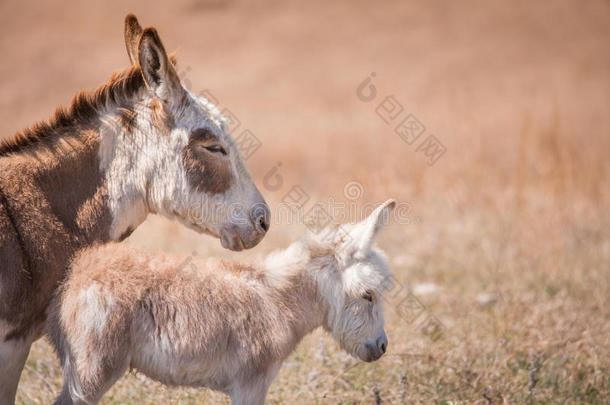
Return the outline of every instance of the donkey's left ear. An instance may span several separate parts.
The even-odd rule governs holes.
[[[182,93],[183,89],[178,76],[173,66],[157,33],[156,29],[150,27],[144,29],[140,38],[138,48],[138,59],[146,85],[157,97],[164,101],[170,101],[175,97]]]
[[[385,227],[389,221],[389,215],[397,203],[392,199],[385,202],[378,207],[364,220],[354,225],[350,233],[351,238],[353,238],[354,250],[354,254],[357,256],[366,256],[372,248],[374,241]]]
[[[127,51],[131,64],[134,65],[138,63],[138,47],[139,41],[143,31],[135,15],[133,14],[128,14],[125,19],[124,35],[125,39],[125,43]]]

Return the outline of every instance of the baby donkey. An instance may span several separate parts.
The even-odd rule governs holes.
[[[185,266],[183,260],[163,254],[137,251],[124,245],[112,244],[82,251],[73,262],[68,278],[51,305],[47,333],[60,357],[66,382],[56,404],[94,404],[131,367],[167,385],[203,386],[229,394],[233,404],[263,404],[269,387],[281,365],[304,336],[321,326],[328,331],[343,350],[366,362],[378,360],[387,349],[381,294],[391,287],[389,268],[382,252],[372,245],[385,224],[395,203],[390,199],[361,222],[323,230],[316,234],[307,234],[284,250],[272,253],[257,267],[210,259]]]

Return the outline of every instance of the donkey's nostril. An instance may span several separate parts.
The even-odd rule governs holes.
[[[268,229],[268,224],[266,222],[264,217],[261,217],[259,220],[259,224],[262,229],[266,232]]]
[[[382,343],[380,347],[381,352],[384,353],[386,352],[386,343]]]
[[[267,232],[269,228],[269,209],[261,206],[257,206],[256,208],[252,210],[251,214],[253,223],[255,227],[258,232],[263,234]]]

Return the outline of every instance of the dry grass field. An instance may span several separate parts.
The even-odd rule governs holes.
[[[49,116],[57,104],[67,104],[78,89],[95,87],[129,62],[123,46],[122,25],[126,12],[135,12],[144,25],[156,25],[168,49],[177,51],[181,75],[193,92],[208,91],[242,123],[236,133],[248,128],[262,143],[246,162],[272,210],[277,212],[284,197],[297,185],[309,196],[304,213],[317,201],[325,206],[343,204],[353,211],[343,216],[359,219],[364,206],[394,197],[402,207],[379,244],[388,254],[399,285],[386,300],[389,353],[377,362],[364,365],[344,354],[329,337],[318,331],[306,339],[283,367],[267,398],[270,404],[367,404],[438,403],[443,404],[610,403],[610,1],[435,1],[425,2],[185,0],[153,5],[145,1],[95,5],[76,1],[25,2],[4,0],[0,4],[0,133],[8,136],[25,126]],[[255,249],[237,254],[222,250],[218,241],[152,216],[125,242],[190,255],[213,255],[247,261],[283,246],[307,229],[301,222],[275,217],[269,235]],[[166,388],[136,373],[128,374],[104,397],[102,404],[163,404],[228,403],[226,396],[201,389]],[[17,402],[21,404],[50,404],[62,385],[61,370],[49,345],[42,339],[34,345],[22,377]],[[409,145],[394,129],[411,113],[426,130]],[[358,92],[359,85],[374,72],[371,82]]]

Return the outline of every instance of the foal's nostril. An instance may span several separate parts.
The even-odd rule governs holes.
[[[384,336],[377,339],[377,346],[382,355],[383,354],[386,352],[388,341],[387,343],[387,338]]]

